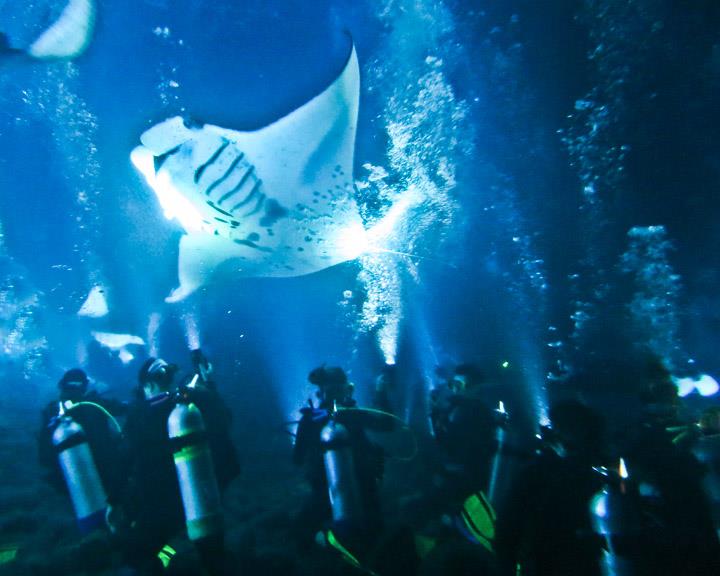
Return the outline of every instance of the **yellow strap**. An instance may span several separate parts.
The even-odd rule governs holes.
[[[0,548],[0,565],[6,564],[12,562],[17,556],[18,546],[5,546]]]
[[[418,444],[416,436],[406,422],[394,414],[374,408],[344,407],[339,407],[334,411],[338,413],[345,412],[349,413],[358,412],[372,413],[393,419],[400,429],[407,431],[412,439],[413,445],[410,456],[395,457],[396,460],[405,462],[413,460],[417,454],[418,450]],[[380,434],[384,431],[373,431]]]
[[[164,569],[167,569],[176,554],[176,552],[171,546],[166,544],[157,555],[157,557],[161,562]]]
[[[337,539],[332,531],[328,529],[327,536],[328,543],[342,554],[344,558],[352,564],[357,567],[361,567],[360,563],[355,556],[346,549]]]
[[[196,458],[206,449],[204,445],[190,445],[192,446],[187,446],[175,453],[173,457],[176,464],[178,463],[187,461]]]
[[[376,573],[363,566],[356,557],[339,542],[332,531],[328,529],[327,536],[327,540],[330,545],[341,553],[343,559],[352,565],[370,576],[378,576]]]
[[[496,516],[493,508],[482,491],[473,494],[464,501],[461,517],[465,525],[470,532],[478,541],[482,545],[491,552],[493,551],[493,541],[495,537],[495,524]]]
[[[80,401],[82,402],[73,403],[67,410],[68,412],[75,408],[79,406],[91,406],[96,408],[102,412],[114,426],[118,434],[122,434],[122,430],[118,422],[107,409],[96,403],[87,401]]]
[[[420,535],[415,535],[415,547],[419,557],[423,559],[434,549],[437,543],[435,539],[430,538]]]

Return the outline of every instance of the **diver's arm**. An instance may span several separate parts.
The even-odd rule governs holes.
[[[313,416],[314,410],[311,399],[309,402],[310,406],[301,409],[301,418],[298,424],[293,451],[293,463],[298,466],[303,465],[305,461],[309,442],[313,427]]]

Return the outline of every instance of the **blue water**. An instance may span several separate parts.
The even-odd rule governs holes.
[[[455,1],[451,0],[297,1],[106,0],[97,2],[98,16],[91,44],[77,60],[55,62],[0,60],[0,426],[18,443],[3,449],[23,454],[32,449],[38,408],[55,397],[55,383],[67,368],[83,366],[99,390],[131,399],[139,366],[150,355],[160,355],[190,370],[188,349],[200,345],[214,363],[221,390],[235,414],[234,436],[245,457],[249,500],[258,499],[270,453],[290,446],[280,427],[312,393],[305,375],[322,362],[347,368],[361,405],[369,401],[372,381],[385,361],[398,363],[401,412],[421,432],[426,426],[427,396],[438,366],[477,361],[491,380],[502,381],[514,418],[534,426],[545,422],[550,401],[573,394],[622,413],[634,369],[651,353],[662,358],[675,375],[720,374],[718,356],[720,172],[720,7],[712,0]],[[360,110],[355,157],[355,199],[367,228],[400,211],[382,245],[352,261],[300,278],[240,278],[227,269],[182,303],[168,304],[163,299],[177,286],[179,223],[165,219],[156,198],[132,166],[128,156],[147,127],[175,115],[238,130],[255,130],[291,112],[330,84],[343,67],[354,42],[361,70]],[[15,507],[2,533],[33,533],[38,527],[26,520],[38,502],[68,512],[28,480],[37,472],[25,459],[12,457],[0,496]],[[27,47],[61,12],[65,2],[0,0],[0,28],[17,48]],[[101,290],[110,311],[100,319],[77,315],[92,289]],[[92,335],[101,332],[138,336],[145,344],[110,350]]]
[[[53,398],[56,379],[69,367],[83,366],[99,388],[130,399],[142,360],[157,353],[189,370],[188,348],[200,345],[215,363],[223,391],[238,417],[237,436],[241,444],[262,444],[256,433],[291,417],[311,391],[305,380],[310,369],[324,362],[347,367],[361,403],[369,399],[371,382],[386,360],[398,363],[404,385],[404,416],[424,426],[425,395],[432,385],[436,366],[475,360],[494,378],[510,372],[519,411],[534,423],[545,422],[549,400],[567,393],[574,373],[614,364],[619,372],[649,352],[661,357],[677,376],[704,373],[720,378],[717,350],[720,327],[719,271],[720,165],[720,11],[715,1],[509,0],[505,2],[445,0],[311,1],[110,0],[98,2],[98,21],[89,49],[75,61],[0,61],[0,378],[0,395],[32,410]],[[402,202],[410,202],[379,251],[299,279],[239,278],[226,271],[181,304],[163,302],[177,283],[179,224],[165,219],[155,197],[128,161],[142,131],[174,114],[238,130],[254,130],[280,118],[323,90],[341,71],[354,41],[361,68],[360,112],[355,157],[355,198],[366,226],[374,225]],[[0,25],[17,48],[25,47],[60,11],[64,2],[0,0]],[[131,359],[94,341],[93,331],[138,335],[146,344],[127,346]],[[86,318],[76,314],[94,286],[102,289],[110,311],[104,318]],[[585,394],[621,398],[615,382],[604,382]]]

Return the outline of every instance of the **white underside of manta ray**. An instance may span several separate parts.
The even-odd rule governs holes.
[[[96,10],[94,0],[70,0],[67,4],[57,21],[32,43],[28,50],[28,55],[38,59],[73,58],[82,54],[89,45],[94,27]]]
[[[208,282],[218,266],[230,260],[239,275],[285,277],[309,274],[359,256],[365,233],[354,197],[353,163],[359,94],[359,67],[354,47],[345,68],[337,79],[319,95],[281,119],[256,131],[237,131],[211,125],[189,126],[179,117],[170,118],[150,128],[140,138],[142,145],[132,150],[131,159],[155,193],[167,217],[177,219],[186,231],[180,241],[179,264],[179,286],[165,299],[170,302],[180,301]]]

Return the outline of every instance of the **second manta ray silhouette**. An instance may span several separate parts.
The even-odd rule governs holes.
[[[58,60],[73,59],[83,54],[90,44],[95,26],[96,8],[94,0],[69,0],[66,4],[58,18],[47,27],[35,41],[25,48],[16,48],[12,46],[10,41],[5,33],[0,30],[0,58],[8,56],[23,56],[38,60]]]
[[[284,277],[306,275],[357,257],[361,254],[365,232],[353,194],[353,163],[359,94],[359,67],[354,47],[341,74],[329,87],[293,112],[269,125],[254,131],[238,131],[211,125],[192,125],[176,116],[153,126],[140,137],[142,145],[132,151],[131,160],[155,193],[167,217],[177,219],[187,233],[181,237],[178,268],[179,286],[165,300],[169,302],[180,301],[208,282],[217,268],[226,261],[233,261],[240,275]]]

